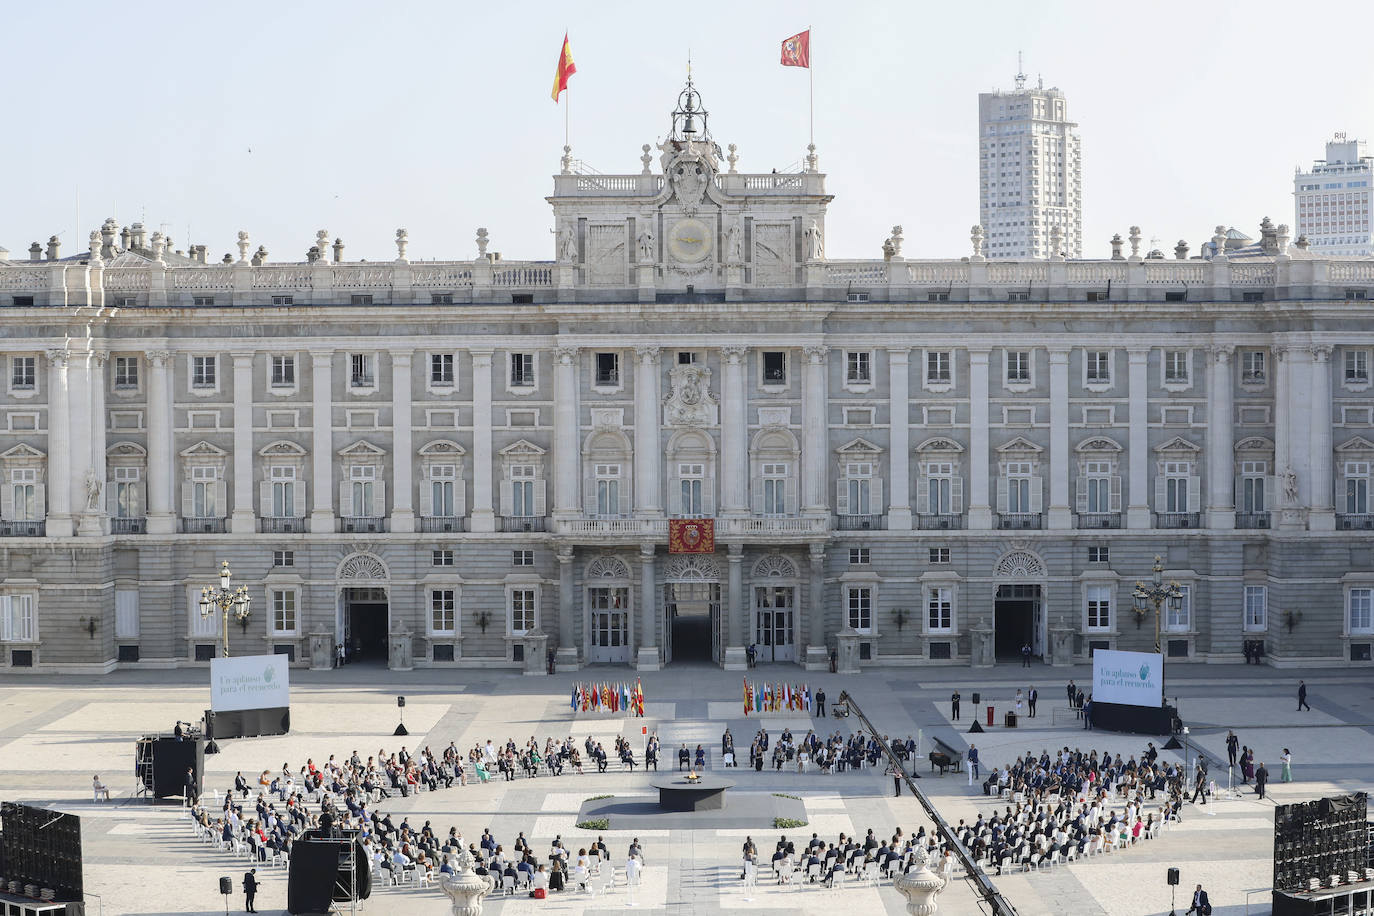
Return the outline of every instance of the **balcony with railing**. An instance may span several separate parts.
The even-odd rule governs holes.
[[[372,516],[346,516],[338,520],[338,530],[343,533],[385,533],[388,529],[388,519],[384,517]]]
[[[560,535],[596,538],[626,538],[630,539],[649,538],[662,539],[667,537],[667,520],[663,519],[599,516],[590,516],[581,518],[560,519],[555,522],[554,531]],[[508,517],[507,521],[527,521],[531,520]]]
[[[821,535],[826,532],[829,520],[822,516],[747,516],[717,519],[715,529],[718,537],[760,537],[765,538]]]
[[[39,537],[45,535],[46,525],[45,520],[2,520],[0,524],[0,537]]]
[[[847,514],[836,516],[836,522],[835,526],[837,530],[846,531],[882,530],[886,528],[885,516],[872,514]]]
[[[998,528],[1004,530],[1036,530],[1042,528],[1042,513],[1028,513],[998,513],[997,518]]]
[[[259,531],[263,533],[304,533],[306,529],[306,519],[299,517],[268,517],[259,519]]]
[[[111,533],[117,535],[146,534],[146,518],[140,517],[111,517]]]
[[[180,520],[180,528],[182,533],[201,534],[221,534],[227,532],[227,519],[223,518],[203,517],[185,517]]]
[[[1200,513],[1194,512],[1156,512],[1154,516],[1154,527],[1161,529],[1193,529],[1201,527],[1201,520]]]
[[[1122,527],[1122,517],[1120,512],[1109,512],[1105,513],[1078,513],[1076,526],[1080,529],[1116,529]]]
[[[543,532],[547,530],[547,519],[542,516],[500,516],[500,531],[511,533],[516,532]]]
[[[459,533],[464,531],[466,518],[457,516],[437,516],[425,517],[419,518],[420,531],[424,533]]]
[[[1270,512],[1237,512],[1234,526],[1239,529],[1267,529],[1271,527]]]
[[[1362,514],[1337,514],[1337,530],[1374,530],[1374,514],[1360,513]]]
[[[925,514],[917,516],[917,522],[916,526],[918,530],[958,530],[964,528],[964,516],[956,514]]]

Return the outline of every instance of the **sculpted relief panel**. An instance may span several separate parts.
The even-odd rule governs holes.
[[[586,266],[588,282],[592,285],[623,286],[627,279],[626,226],[622,223],[590,223],[587,227],[586,250]]]
[[[785,286],[793,284],[793,243],[791,223],[764,223],[755,221],[753,236],[754,243],[752,280],[754,285],[761,286],[778,285]]]

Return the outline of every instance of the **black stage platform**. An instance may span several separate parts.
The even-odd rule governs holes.
[[[583,802],[576,823],[602,818],[608,819],[610,830],[734,829],[772,830],[776,819],[808,821],[805,804],[799,799],[775,795],[767,791],[743,791],[736,789],[731,792],[728,808],[703,809],[674,811],[660,808],[659,799],[649,795],[617,796]]]
[[[1093,701],[1091,708],[1091,724],[1094,729],[1141,735],[1165,736],[1172,733],[1172,725],[1177,715],[1176,707],[1170,706],[1155,707],[1108,703]]]
[[[726,809],[726,791],[736,785],[735,781],[707,773],[701,774],[694,780],[675,773],[667,773],[650,779],[650,785],[659,790],[659,805],[662,810],[675,812],[721,810]]]
[[[1330,888],[1322,888],[1312,891],[1274,891],[1272,897],[1272,916],[1329,916],[1334,913],[1343,916],[1365,916],[1374,912],[1374,881],[1363,881]]]

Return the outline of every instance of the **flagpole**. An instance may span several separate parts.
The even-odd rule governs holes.
[[[811,26],[809,23],[808,28],[808,68],[809,88],[810,144],[814,147],[814,58],[810,44],[811,36]]]

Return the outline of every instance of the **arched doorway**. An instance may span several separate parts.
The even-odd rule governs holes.
[[[721,655],[720,570],[714,556],[673,556],[668,563],[664,578],[664,662],[682,662],[719,663]]]
[[[341,562],[336,573],[337,586],[336,641],[345,646],[348,660],[353,663],[388,665],[388,635],[390,631],[389,592],[389,572],[385,563],[373,553],[353,553]]]
[[[612,556],[601,556],[591,561],[585,570],[585,656],[590,663],[608,663],[629,664],[632,633],[630,624],[633,596],[630,567],[622,559]]]
[[[1046,574],[1045,563],[1035,554],[1026,550],[1013,550],[1002,557],[996,566],[997,588],[994,601],[994,653],[999,662],[1021,660],[1023,646],[1030,645],[1032,656],[1043,657],[1046,651],[1045,617],[1043,599],[1043,584]]]
[[[796,642],[797,568],[788,558],[775,554],[769,554],[758,561],[752,572],[753,596],[751,639],[757,650],[758,662],[795,662],[797,655]]]

